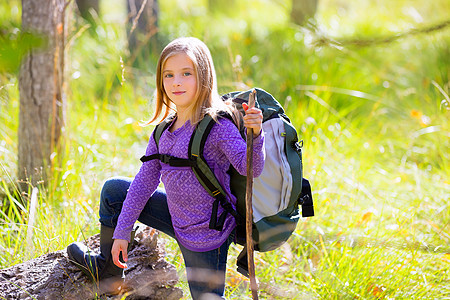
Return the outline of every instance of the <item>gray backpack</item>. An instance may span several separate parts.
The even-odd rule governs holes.
[[[300,218],[299,206],[302,205],[302,217],[310,217],[314,215],[313,202],[310,184],[302,175],[302,146],[303,142],[298,140],[297,132],[277,100],[266,91],[256,88],[256,101],[255,106],[262,110],[266,157],[263,173],[253,181],[253,234],[254,250],[263,252],[273,250],[282,245],[292,234]],[[229,172],[231,179],[231,190],[237,199],[236,209],[226,200],[225,193],[203,156],[203,148],[209,133],[216,122],[207,114],[198,124],[192,135],[189,147],[188,160],[161,154],[156,154],[149,156],[143,156],[140,161],[144,162],[153,159],[158,159],[172,166],[190,166],[201,184],[216,200],[214,201],[209,228],[221,231],[228,212],[235,217],[237,225],[236,230],[236,242],[244,247],[237,260],[238,271],[248,277],[245,218],[246,212],[245,206],[246,178],[240,174],[231,166]],[[243,92],[232,92],[222,96],[223,100],[232,100],[240,110],[243,103],[247,103],[251,90]],[[154,131],[154,138],[157,145],[162,134],[173,120],[173,115],[159,124]],[[223,207],[225,211],[218,217],[218,205]],[[231,118],[228,114],[221,117]],[[241,133],[244,138],[244,127]]]

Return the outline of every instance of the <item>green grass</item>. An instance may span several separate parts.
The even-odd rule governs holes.
[[[218,74],[220,92],[226,92],[248,86],[259,86],[271,92],[283,103],[304,141],[304,175],[312,181],[317,216],[301,221],[295,233],[286,245],[274,251],[256,254],[256,273],[261,285],[260,296],[266,299],[450,299],[450,185],[450,138],[448,101],[449,97],[450,51],[449,28],[436,32],[405,37],[389,44],[375,44],[368,47],[344,46],[313,46],[318,37],[308,30],[289,23],[290,1],[234,1],[233,6],[210,14],[203,1],[172,1],[161,1],[161,37],[167,41],[179,35],[193,35],[203,39],[211,47]],[[68,111],[64,150],[58,154],[62,161],[45,189],[39,191],[31,248],[24,247],[27,238],[28,204],[23,204],[14,193],[16,171],[19,98],[17,77],[13,74],[0,74],[0,228],[0,267],[4,268],[50,251],[62,249],[71,242],[98,231],[98,200],[102,182],[113,175],[134,176],[152,128],[138,126],[150,116],[156,58],[154,53],[140,69],[127,66],[123,9],[119,0],[103,6],[104,14],[95,38],[78,19],[66,54]],[[447,20],[450,10],[448,1],[365,1],[322,0],[319,7],[316,32],[339,41],[357,38],[372,40]],[[227,299],[251,299],[247,282],[235,272],[235,258],[241,247],[230,247]],[[10,34],[20,23],[20,1],[2,3],[1,27]],[[167,259],[176,265],[182,279],[179,285],[189,295],[180,254],[174,241],[163,236],[167,251]]]

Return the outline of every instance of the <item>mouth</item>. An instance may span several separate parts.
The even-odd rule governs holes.
[[[171,92],[175,95],[181,95],[185,93],[185,91],[177,91],[175,92]]]

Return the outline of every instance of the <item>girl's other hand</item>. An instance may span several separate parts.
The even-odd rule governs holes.
[[[126,261],[127,263],[128,258],[127,254],[128,242],[127,240],[119,239],[115,239],[111,251],[113,262],[115,265],[123,269],[127,268]],[[124,262],[119,261],[119,256],[122,251],[122,255]]]
[[[255,107],[251,108],[245,103],[242,104],[242,105],[245,112],[245,116],[243,117],[244,121],[244,125],[246,128],[253,129],[253,133],[254,137],[256,137],[260,135],[262,128],[262,122],[263,118],[262,111],[259,109]]]

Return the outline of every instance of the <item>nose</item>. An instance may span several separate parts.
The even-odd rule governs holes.
[[[181,77],[179,76],[175,76],[173,83],[174,86],[181,86]]]

